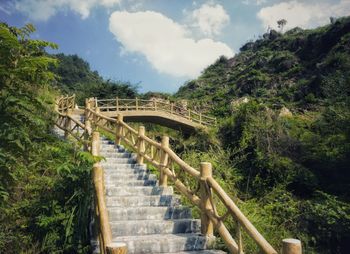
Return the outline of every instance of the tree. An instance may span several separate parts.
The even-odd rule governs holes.
[[[283,19],[277,21],[278,27],[279,28],[281,29],[281,32],[283,32],[283,29],[286,24],[287,24],[287,20]]]

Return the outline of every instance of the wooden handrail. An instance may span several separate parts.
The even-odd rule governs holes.
[[[84,129],[86,133],[91,133],[91,125],[95,129],[95,133],[100,128],[115,136],[118,146],[122,141],[137,153],[137,162],[142,164],[145,160],[155,166],[160,172],[160,186],[167,186],[168,179],[170,179],[179,192],[189,199],[193,205],[197,206],[201,210],[202,233],[209,237],[212,235],[212,229],[216,230],[222,238],[228,249],[232,253],[243,254],[243,249],[241,228],[259,247],[263,253],[270,254],[276,254],[276,251],[245,216],[235,203],[212,176],[210,163],[201,163],[201,170],[199,171],[190,166],[177,155],[169,146],[169,138],[164,136],[161,143],[147,137],[143,126],[137,131],[123,121],[123,116],[118,114],[117,119],[111,118],[98,111],[98,100],[94,98],[86,100],[85,114],[85,125],[72,118],[69,110],[64,110],[60,111],[58,106],[59,115],[57,123],[58,126],[73,135],[73,131],[77,126]],[[104,251],[111,242],[111,236],[108,227],[108,214],[104,204],[103,181],[100,181],[103,170],[98,164],[94,164],[94,180],[96,192],[99,197],[97,201],[100,219],[100,230],[103,240],[102,247]],[[283,254],[301,254],[301,246],[288,239],[283,241]],[[193,190],[179,179],[180,172],[186,173],[196,181],[199,187],[197,190]],[[225,220],[227,216],[231,216],[237,224],[237,240],[232,236],[225,225]],[[212,193],[216,195],[228,211],[222,217],[217,212]],[[59,104],[67,106],[61,108],[66,109],[71,103],[71,98],[66,100],[70,102],[64,102],[64,98],[60,98]],[[133,101],[129,99],[118,99],[118,106],[121,107],[120,102],[127,100]],[[94,144],[91,150],[93,154],[97,153]],[[142,100],[138,100],[138,107],[142,107]],[[80,136],[75,136],[78,140],[82,141],[84,137]],[[67,129],[67,125],[74,125],[74,128]],[[296,249],[300,252],[289,252]],[[158,107],[162,105],[155,105]]]
[[[103,129],[114,135],[118,136],[122,140],[136,152],[139,159],[141,157],[153,165],[157,167],[161,174],[160,185],[166,186],[168,178],[172,181],[175,187],[195,205],[200,208],[203,214],[205,214],[210,221],[223,239],[231,253],[243,253],[240,239],[237,244],[233,237],[231,236],[224,223],[224,219],[218,215],[215,208],[208,205],[211,194],[206,198],[205,205],[203,205],[203,200],[192,190],[182,182],[168,164],[169,162],[173,163],[183,171],[200,183],[202,181],[202,193],[205,184],[206,188],[212,188],[215,193],[228,210],[229,214],[256,243],[263,252],[269,254],[273,254],[277,253],[274,249],[263,237],[252,224],[243,214],[235,204],[234,202],[214,179],[210,176],[206,177],[204,181],[201,173],[189,165],[184,161],[169,147],[153,140],[142,133],[141,134],[125,123],[119,113],[118,120],[104,116],[103,113],[98,113],[90,108],[90,118],[93,119],[93,115],[106,120],[104,124]],[[159,160],[155,159],[146,151],[147,147],[151,147],[162,154]],[[117,128],[108,128],[107,123],[109,121]],[[144,144],[142,150],[138,144],[142,141]],[[166,154],[167,159],[163,159]],[[241,240],[241,233],[239,237]]]

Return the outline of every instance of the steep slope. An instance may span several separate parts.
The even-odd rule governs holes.
[[[228,59],[222,57],[206,69],[198,79],[188,82],[174,95],[179,99],[187,99],[190,105],[202,107],[202,111],[211,113],[219,118],[217,133],[199,134],[200,140],[191,138],[178,144],[178,149],[192,165],[199,161],[199,151],[201,159],[206,158],[215,165],[215,172],[238,199],[243,201],[239,205],[262,233],[277,247],[281,236],[292,236],[302,239],[306,253],[347,253],[347,243],[350,239],[350,174],[349,169],[350,159],[350,17],[339,19],[332,24],[312,30],[293,29],[283,34],[272,31],[254,42],[248,42],[235,57]],[[248,244],[248,249],[254,253],[255,248]]]
[[[202,104],[212,104],[215,108],[213,113],[219,116],[227,115],[230,110],[229,104],[233,99],[245,96],[252,96],[272,105],[277,106],[286,105],[293,108],[301,108],[306,109],[314,107],[328,101],[344,101],[349,94],[350,50],[350,17],[337,20],[334,24],[312,30],[304,30],[297,28],[291,30],[282,35],[273,30],[255,42],[249,42],[241,47],[241,52],[231,59],[222,57],[206,69],[198,79],[189,82],[179,89],[175,96],[189,99],[200,100]]]

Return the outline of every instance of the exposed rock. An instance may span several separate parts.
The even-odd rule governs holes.
[[[293,115],[292,113],[287,107],[283,106],[280,111],[279,116],[280,117],[292,117]]]
[[[249,98],[247,97],[241,97],[241,98],[233,100],[230,103],[231,107],[231,111],[233,112],[241,105],[249,102]]]

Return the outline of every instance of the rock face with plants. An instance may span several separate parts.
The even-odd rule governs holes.
[[[283,34],[272,31],[254,42],[249,42],[243,46],[238,54],[230,59],[222,57],[204,71],[198,79],[187,82],[175,95],[177,98],[188,99],[193,104],[212,104],[211,113],[219,118],[220,123],[216,132],[206,135],[211,144],[196,142],[191,138],[178,147],[189,160],[198,161],[197,155],[201,153],[216,165],[217,174],[237,198],[242,201],[240,205],[265,236],[277,244],[281,237],[297,237],[303,241],[305,253],[347,253],[350,236],[350,105],[350,18],[341,18],[332,24],[312,30],[292,29]],[[243,97],[245,103],[234,103],[241,101]]]

